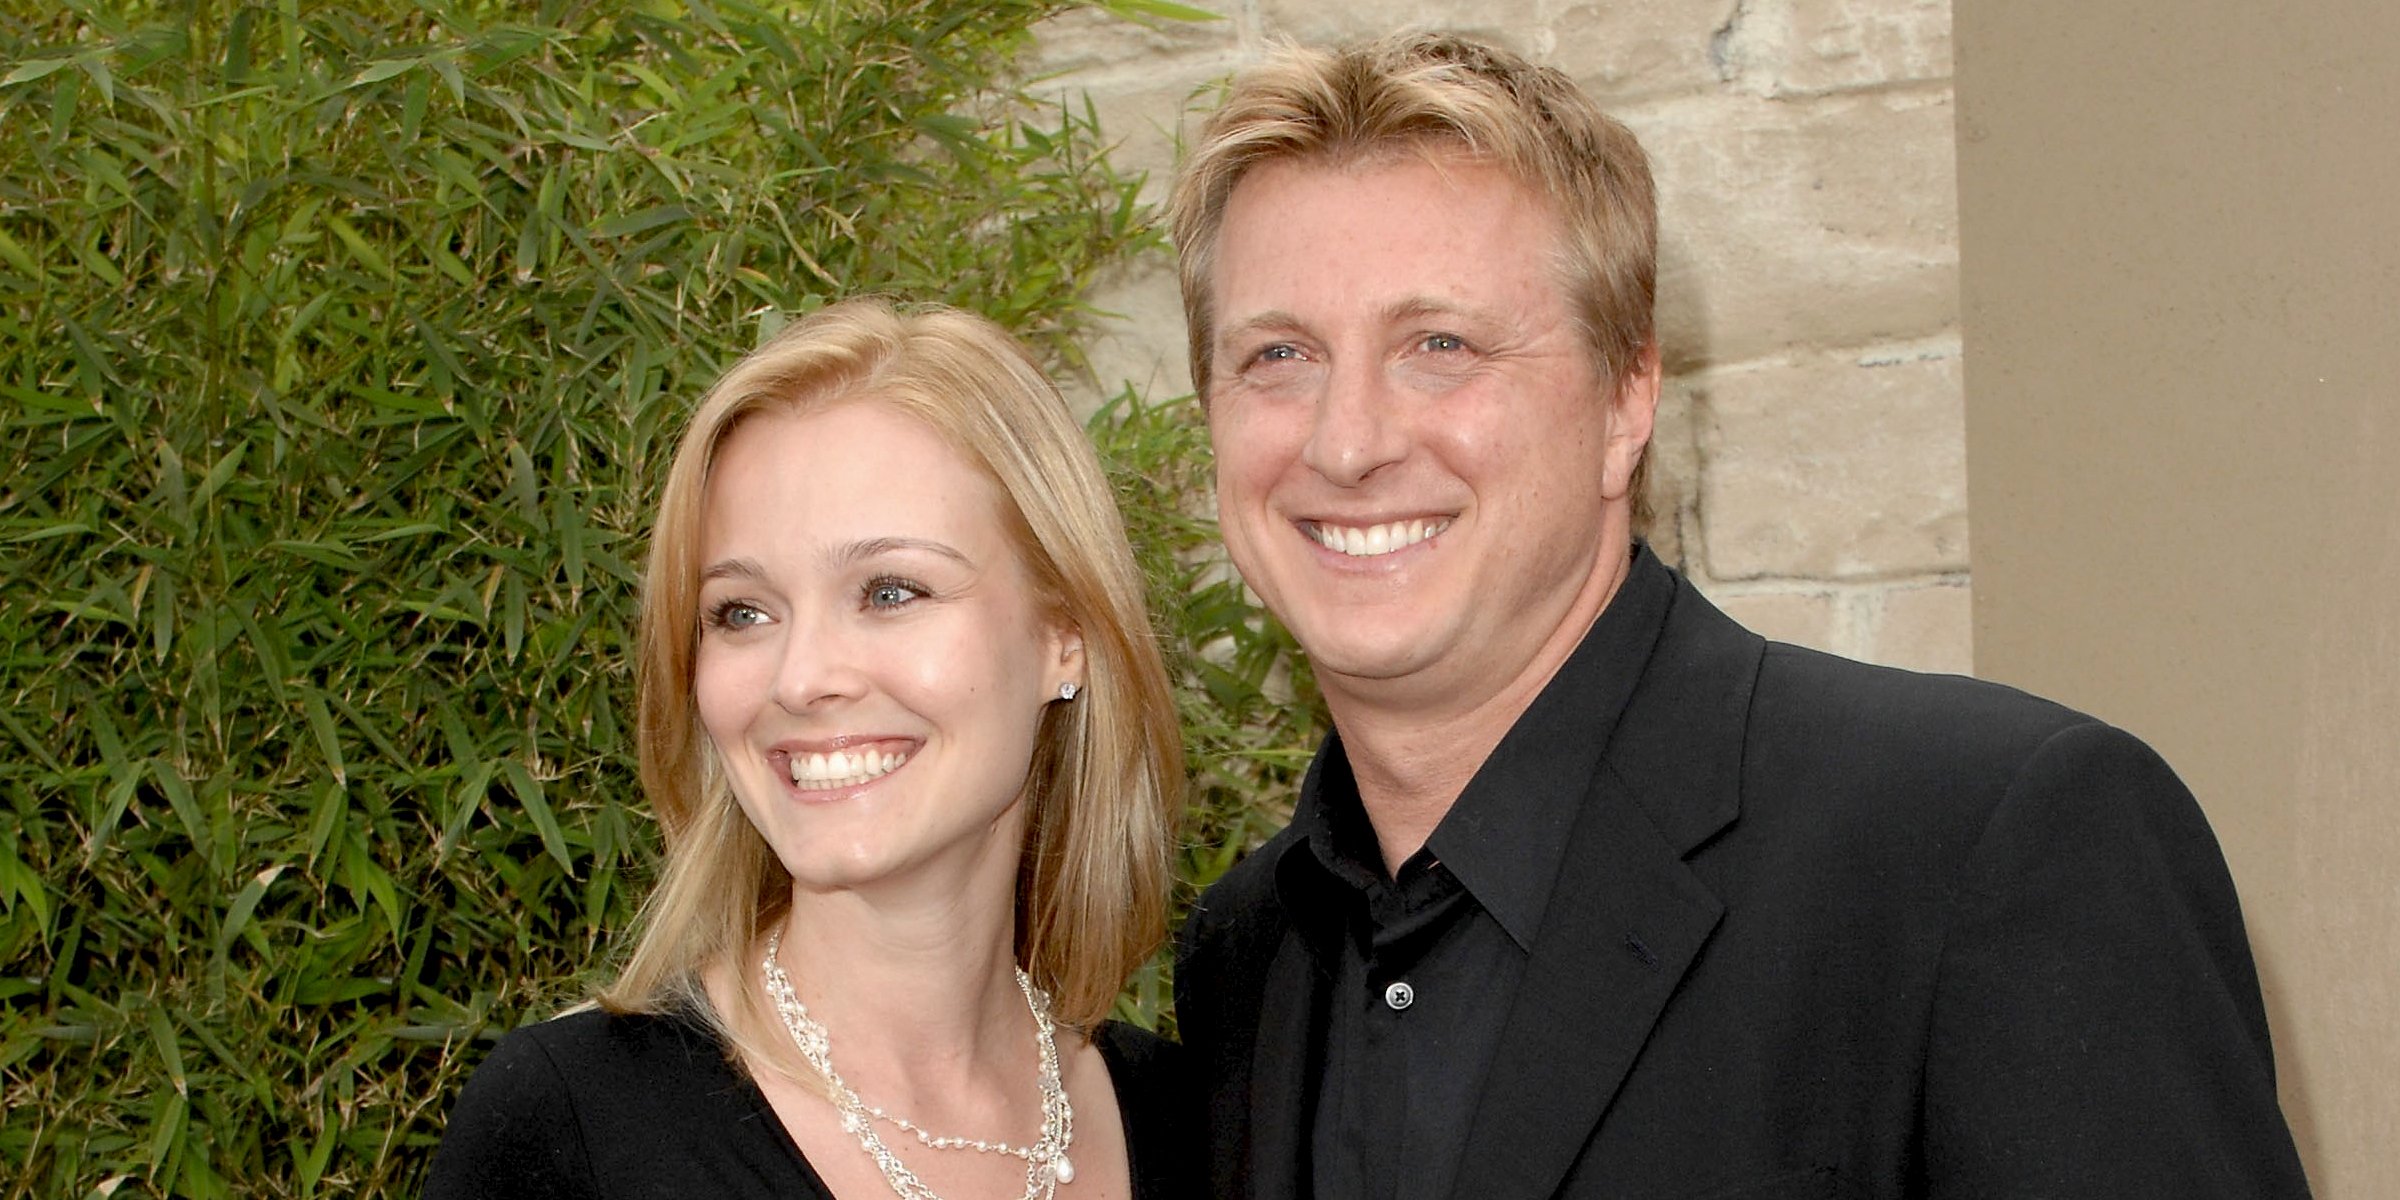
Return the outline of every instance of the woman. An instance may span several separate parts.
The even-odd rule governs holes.
[[[671,465],[654,534],[641,627],[639,751],[644,782],[666,835],[666,865],[622,974],[593,1007],[505,1037],[467,1086],[433,1165],[429,1197],[626,1196],[1053,1197],[1148,1200],[1197,1188],[1171,1044],[1104,1018],[1128,974],[1161,940],[1171,808],[1182,782],[1175,713],[1113,499],[1087,441],[1042,373],[996,325],[960,312],[849,301],[800,320],[732,368],[701,403]]]

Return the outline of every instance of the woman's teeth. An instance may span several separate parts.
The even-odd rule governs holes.
[[[880,753],[870,750],[847,752],[793,754],[789,760],[791,781],[803,790],[817,790],[859,785],[889,773],[908,759],[905,753]]]

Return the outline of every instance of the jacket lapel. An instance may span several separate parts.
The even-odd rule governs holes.
[[[1723,907],[1685,864],[1682,857],[1731,822],[1738,812],[1740,765],[1746,715],[1764,643],[1719,613],[1681,579],[1667,624],[1609,745],[1574,831],[1470,1127],[1452,1194],[1466,1199],[1552,1196],[1613,1100],[1671,996],[1723,915]]]

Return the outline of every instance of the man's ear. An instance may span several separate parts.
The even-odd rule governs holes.
[[[1620,381],[1609,400],[1610,412],[1608,440],[1605,452],[1603,496],[1614,501],[1629,496],[1636,471],[1652,435],[1662,381],[1662,366],[1655,338],[1641,350],[1632,370]]]

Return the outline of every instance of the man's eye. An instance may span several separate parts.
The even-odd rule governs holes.
[[[1286,362],[1299,360],[1301,355],[1298,349],[1290,344],[1278,343],[1262,348],[1255,357],[1259,362]]]
[[[872,609],[897,609],[928,594],[922,586],[901,579],[879,579],[868,583],[865,593],[865,604]]]
[[[1462,351],[1466,349],[1466,344],[1463,339],[1455,335],[1440,333],[1425,335],[1421,345],[1424,350],[1444,353]]]

